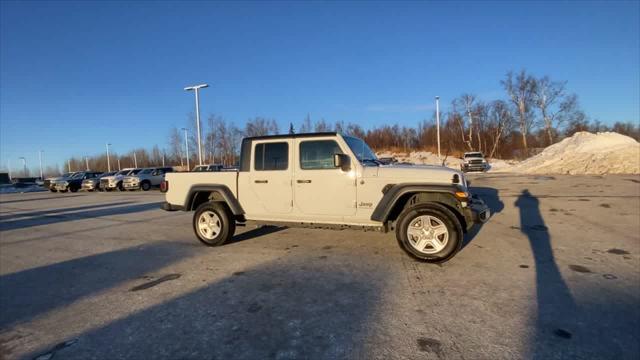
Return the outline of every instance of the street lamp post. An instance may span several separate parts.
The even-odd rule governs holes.
[[[71,168],[70,159],[68,159],[68,172],[71,172]]]
[[[39,152],[39,159],[40,175],[40,179],[44,181],[43,176],[42,157],[42,153],[45,151],[41,150]]]
[[[182,130],[184,130],[185,137],[185,141],[186,157],[187,171],[189,171],[190,170],[189,157],[188,137],[187,134],[187,128],[182,128]]]
[[[109,146],[111,145],[110,143],[106,143],[107,157],[108,172],[111,172],[110,163]]]
[[[137,162],[137,158],[135,150],[133,153],[134,159],[134,168],[138,168]]]
[[[26,163],[26,159],[27,158],[23,157],[18,158],[23,161],[23,176],[26,177],[28,176]]]
[[[89,168],[88,156],[85,156],[85,161],[86,169],[87,171],[91,170]]]
[[[441,159],[440,140],[440,123],[439,104],[439,96],[435,96],[436,104],[436,115],[437,135],[437,140],[438,154],[438,158]]]
[[[199,100],[199,89],[208,87],[208,84],[202,84],[183,88],[187,91],[194,90],[195,94],[196,118],[197,137],[198,151],[198,155],[199,165],[202,165],[202,159],[201,138],[200,123]]]

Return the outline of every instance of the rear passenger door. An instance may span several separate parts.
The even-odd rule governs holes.
[[[243,196],[243,206],[248,207],[244,210],[249,214],[254,214],[266,219],[273,218],[273,214],[289,213],[292,209],[292,188],[291,184],[292,176],[292,155],[290,139],[279,139],[263,142],[253,141],[251,168],[248,187],[252,190],[250,196]]]

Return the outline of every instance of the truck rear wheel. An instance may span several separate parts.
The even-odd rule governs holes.
[[[235,222],[230,213],[224,205],[216,202],[207,202],[200,205],[195,211],[193,219],[193,227],[196,235],[200,241],[209,246],[217,246],[222,245],[233,237],[235,230]]]
[[[405,209],[399,216],[396,225],[396,238],[402,248],[411,256],[422,261],[434,263],[444,262],[452,258],[461,247],[463,242],[463,234],[461,225],[454,214],[447,208],[438,204],[422,204]]]

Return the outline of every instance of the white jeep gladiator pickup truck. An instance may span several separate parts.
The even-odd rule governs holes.
[[[476,223],[487,221],[490,215],[488,207],[478,198],[469,193],[464,175],[459,171],[439,166],[416,166],[382,165],[367,144],[360,139],[335,133],[309,133],[243,138],[239,170],[231,172],[206,172],[168,173],[160,188],[167,197],[161,208],[170,211],[194,211],[193,228],[200,241],[211,246],[221,245],[232,238],[237,224],[251,223],[322,228],[376,230],[385,232],[395,230],[397,241],[409,255],[426,262],[443,262],[453,257],[463,244],[463,234]]]

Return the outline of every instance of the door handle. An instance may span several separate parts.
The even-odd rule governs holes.
[[[253,182],[258,183],[268,183],[268,180],[256,180]]]
[[[311,183],[311,180],[297,180],[297,183]]]

